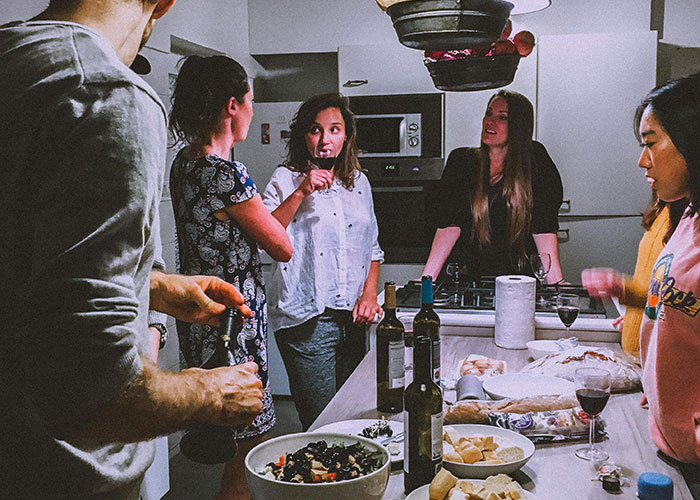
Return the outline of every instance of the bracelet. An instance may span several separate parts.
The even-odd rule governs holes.
[[[154,324],[149,324],[149,328],[154,328],[159,331],[160,337],[159,350],[164,348],[168,338],[168,331],[166,327],[161,323],[152,323]]]

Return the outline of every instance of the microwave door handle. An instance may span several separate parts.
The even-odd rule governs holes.
[[[424,190],[423,186],[390,186],[386,187],[372,187],[372,191],[377,193],[392,192],[423,192]]]

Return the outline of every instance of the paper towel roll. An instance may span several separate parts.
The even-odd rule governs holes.
[[[533,277],[517,275],[498,276],[495,281],[495,319],[494,340],[498,346],[509,349],[527,349],[526,343],[535,339],[535,315],[536,281]]]

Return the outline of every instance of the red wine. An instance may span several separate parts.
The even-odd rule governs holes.
[[[336,157],[317,157],[312,161],[321,169],[328,170],[332,169],[336,161]]]
[[[598,389],[577,389],[576,394],[577,398],[583,410],[590,416],[595,416],[602,412],[608,401],[610,394],[609,392]]]
[[[562,322],[567,328],[571,326],[576,319],[579,312],[579,308],[572,306],[558,306],[557,309],[558,314]]]

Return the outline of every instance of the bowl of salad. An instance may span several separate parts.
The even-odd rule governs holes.
[[[252,449],[245,458],[246,475],[250,492],[254,500],[284,499],[289,500],[332,500],[381,499],[386,489],[390,471],[390,455],[385,446],[366,438],[347,434],[317,432],[285,435],[263,442]]]

